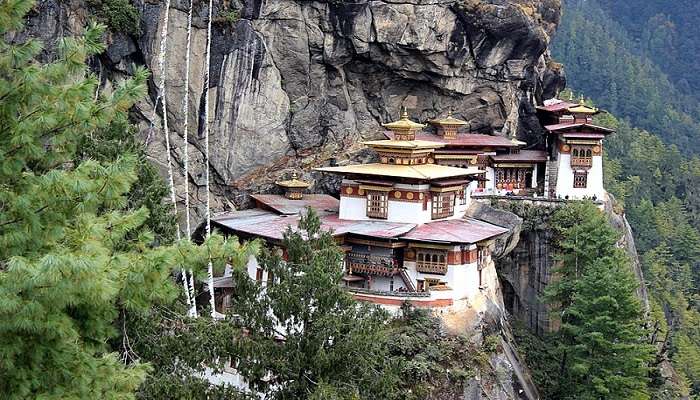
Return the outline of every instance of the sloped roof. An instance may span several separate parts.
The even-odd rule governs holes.
[[[548,125],[544,128],[551,132],[559,132],[575,130],[584,131],[589,131],[600,132],[606,134],[615,132],[611,129],[591,124],[585,123],[560,123],[558,124]]]
[[[296,214],[302,212],[308,207],[318,211],[328,210],[333,211],[337,211],[339,207],[339,200],[329,195],[323,194],[305,194],[302,199],[289,199],[282,195],[268,194],[256,194],[250,196],[269,208],[279,214]]]
[[[520,152],[513,154],[504,154],[492,155],[491,158],[494,162],[543,162],[547,161],[547,155],[545,151],[537,150],[521,150]]]
[[[436,221],[423,224],[405,223],[376,220],[341,220],[337,214],[326,213],[319,216],[321,220],[322,229],[333,232],[334,236],[350,234],[381,239],[400,239],[412,241],[439,243],[477,243],[507,232],[508,229],[475,219],[469,218]],[[212,224],[231,231],[278,241],[283,239],[283,235],[288,227],[296,229],[301,215],[279,215],[263,210],[246,210],[242,212],[230,213],[212,220]]]
[[[478,220],[470,218],[437,221],[420,225],[410,232],[402,236],[403,239],[426,242],[441,243],[477,243],[494,237],[504,233],[508,232],[508,229]]]
[[[447,139],[441,136],[423,132],[418,132],[416,135],[416,140],[431,142],[441,143],[448,147],[454,146],[467,147],[501,147],[505,148],[518,147],[511,140],[503,136],[490,135],[471,133],[458,133],[453,139]],[[384,132],[385,137],[393,140],[394,132]]]
[[[398,178],[406,178],[422,180],[431,180],[471,175],[479,173],[478,169],[474,168],[462,168],[433,164],[403,165],[374,163],[343,166],[316,168],[317,171],[345,174],[352,174],[367,175]]]

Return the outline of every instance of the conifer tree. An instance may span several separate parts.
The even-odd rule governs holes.
[[[239,285],[241,295],[233,303],[236,320],[249,334],[240,338],[238,343],[237,366],[254,388],[276,399],[325,398],[341,399],[364,398],[387,399],[396,387],[397,374],[392,369],[394,364],[389,358],[386,334],[387,314],[376,307],[358,303],[340,285],[342,274],[342,254],[330,233],[321,229],[319,218],[310,210],[300,220],[298,229],[288,229],[283,240],[286,257],[282,258],[280,251],[269,251],[261,259],[261,267],[274,277],[266,283],[247,282],[256,290],[246,289]]]
[[[547,288],[546,297],[561,322],[561,328],[553,335],[559,366],[552,397],[563,399],[649,399],[647,385],[652,349],[646,342],[642,307],[636,295],[637,284],[632,275],[628,256],[614,244],[619,234],[612,228],[603,215],[592,203],[579,203],[570,205],[557,211],[553,219],[556,233],[559,267],[556,271],[555,282]]]
[[[171,280],[171,271],[187,267],[199,271],[211,260],[219,270],[227,264],[239,267],[255,249],[255,244],[243,246],[214,235],[202,247],[180,242],[173,247],[155,247],[154,237],[144,226],[149,217],[149,209],[129,204],[129,190],[137,179],[135,156],[127,153],[102,162],[77,154],[78,147],[90,136],[109,127],[115,119],[122,118],[131,105],[145,93],[146,70],[136,69],[133,79],[122,81],[109,93],[103,92],[96,98],[97,78],[86,69],[85,59],[103,50],[101,39],[104,27],[90,24],[82,37],[59,39],[56,58],[45,64],[36,60],[42,46],[35,39],[13,44],[7,40],[21,30],[23,18],[34,3],[26,0],[8,0],[0,4],[0,180],[0,347],[0,393],[6,399],[131,398],[148,371],[148,366],[136,359],[119,359],[107,343],[117,332],[115,323],[121,310],[132,311],[146,310],[154,303],[172,300],[181,290]]]

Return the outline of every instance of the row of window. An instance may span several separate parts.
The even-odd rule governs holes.
[[[467,198],[466,191],[463,189],[458,192],[453,191],[449,192],[433,193],[431,200],[432,207],[431,214],[433,219],[438,219],[450,217],[454,215],[454,209],[457,199],[459,199],[459,205],[467,205]],[[388,192],[380,191],[367,191],[366,215],[371,218],[386,219],[388,215],[388,201],[389,197]]]

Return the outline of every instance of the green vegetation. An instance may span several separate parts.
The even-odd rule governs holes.
[[[667,143],[676,144],[684,154],[700,153],[700,143],[695,138],[700,128],[700,114],[697,63],[692,61],[699,53],[691,51],[698,46],[677,43],[673,46],[661,45],[658,41],[666,42],[667,28],[675,32],[678,28],[650,17],[648,30],[646,23],[621,24],[614,18],[624,18],[624,13],[618,11],[607,13],[599,0],[566,0],[564,4],[564,16],[552,46],[553,56],[565,65],[569,85],[576,90],[584,92],[613,114],[629,120],[634,125],[656,133]],[[690,18],[699,18],[698,3],[685,0],[679,2],[689,6],[671,5],[666,1],[652,0],[612,1],[602,1],[608,7],[628,9],[628,17],[637,19],[638,10],[649,9],[646,4],[654,4],[657,10],[661,7],[669,12],[681,12]],[[687,34],[700,25],[696,22],[687,24],[692,28],[674,36],[683,42],[696,41],[696,35]],[[681,62],[686,63],[686,74],[678,76],[674,69],[663,69]],[[635,26],[635,32],[645,32],[644,40],[631,35],[624,29]],[[637,50],[639,42],[650,49],[646,51]],[[688,90],[689,86],[697,89]],[[694,9],[694,13],[687,10]]]
[[[141,31],[140,24],[140,13],[138,9],[132,5],[129,0],[87,0],[87,4],[93,8],[98,19],[109,27],[111,31],[123,33],[135,36],[139,35]]]
[[[643,329],[642,308],[636,294],[637,284],[632,274],[629,259],[624,250],[615,246],[620,233],[609,225],[603,213],[590,203],[582,203],[568,206],[557,211],[552,221],[555,232],[557,253],[556,257],[561,266],[556,270],[557,280],[546,289],[546,298],[560,317],[561,326],[557,334],[557,353],[561,355],[558,395],[552,398],[593,399],[627,399],[646,398],[647,365],[651,360],[651,348],[645,344],[646,334]]]
[[[534,370],[534,377],[544,398],[561,399],[648,399],[649,395],[647,387],[649,370],[648,366],[652,360],[652,347],[647,344],[647,333],[643,328],[643,311],[636,294],[637,285],[631,271],[629,259],[623,250],[615,246],[619,233],[608,223],[604,214],[591,203],[575,203],[559,209],[553,215],[550,222],[556,238],[556,259],[559,264],[554,282],[546,289],[546,300],[552,308],[554,317],[560,325],[559,329],[543,338],[526,337],[521,331],[520,343],[527,356],[528,363]]]
[[[608,115],[598,116],[598,123],[615,128],[618,132],[606,141],[605,186],[616,197],[619,209],[624,210],[633,230],[652,304],[653,334],[659,353],[657,364],[662,364],[667,355],[680,375],[671,378],[673,389],[658,373],[652,374],[654,394],[660,398],[677,398],[689,392],[696,398],[700,397],[700,334],[697,329],[700,319],[700,196],[697,189],[700,185],[700,142],[696,139],[700,128],[700,77],[697,73],[700,42],[694,33],[700,25],[700,3],[693,1],[634,0],[626,1],[604,0],[566,0],[564,17],[553,47],[554,56],[565,64],[570,84],[576,89],[589,95],[600,105],[622,119]],[[665,390],[677,391],[662,396]]]
[[[122,148],[123,154],[108,154],[106,142],[115,139],[130,106],[145,94],[146,71],[137,68],[133,79],[121,82],[110,92],[96,96],[97,78],[89,73],[84,60],[102,51],[103,26],[91,25],[80,38],[61,38],[55,60],[44,65],[38,61],[41,45],[32,39],[22,43],[9,43],[4,39],[21,30],[23,18],[34,3],[24,0],[13,0],[0,6],[0,122],[3,134],[0,138],[0,320],[0,391],[6,399],[131,398],[151,368],[139,358],[118,358],[115,348],[130,348],[129,339],[116,343],[124,316],[152,312],[154,305],[171,303],[182,289],[172,281],[172,272],[187,266],[201,275],[210,260],[218,270],[227,264],[239,267],[256,246],[241,246],[235,241],[213,236],[202,247],[187,243],[156,247],[158,240],[168,242],[171,232],[161,224],[168,214],[150,220],[148,206],[154,199],[144,194],[156,180],[140,174],[145,169],[138,166],[140,156]],[[81,149],[92,138],[96,138],[94,146]]]
[[[606,186],[623,205],[633,230],[644,273],[653,303],[652,315],[657,330],[655,334],[661,350],[667,350],[674,365],[680,374],[679,381],[687,386],[695,396],[700,395],[700,339],[700,209],[700,197],[697,189],[700,182],[700,158],[683,156],[675,146],[667,146],[656,136],[645,131],[633,128],[626,121],[620,121],[609,115],[600,116],[599,122],[616,129],[617,133],[606,142]]]

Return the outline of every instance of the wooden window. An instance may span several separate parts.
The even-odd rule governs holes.
[[[256,273],[256,281],[261,282],[262,282],[263,278],[263,269],[261,268],[257,268]]]
[[[459,204],[462,205],[466,205],[467,203],[467,197],[468,189],[468,185],[464,185],[462,189],[460,190],[459,195],[459,200],[460,200]]]
[[[574,174],[574,185],[573,183],[574,188],[586,188],[587,186],[587,172],[585,171],[575,171]]]
[[[425,290],[425,281],[423,280],[417,280],[417,291],[420,292],[424,292]]]
[[[427,273],[446,274],[448,269],[447,262],[447,252],[443,250],[423,249],[417,249],[416,262],[416,269],[418,272]]]
[[[367,217],[374,218],[385,219],[387,218],[388,202],[388,196],[387,192],[375,191],[369,191],[367,194]]]
[[[577,146],[572,146],[571,157],[571,166],[590,167],[592,164],[592,151],[591,146],[585,146],[579,145]]]
[[[444,192],[442,193],[434,193],[432,197],[432,219],[437,219],[444,218],[454,216],[455,192]]]

